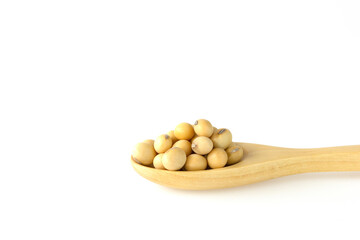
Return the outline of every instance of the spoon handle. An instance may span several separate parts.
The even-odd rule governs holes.
[[[231,181],[225,182],[221,187],[237,186],[259,182],[279,177],[297,174],[315,172],[328,172],[351,171],[360,171],[360,145],[354,146],[346,146],[308,149],[302,149],[284,148],[253,144],[244,143],[240,143],[244,149],[244,160],[237,165],[234,165],[234,173],[236,170],[236,174],[228,175]]]
[[[292,164],[296,163],[296,172],[314,172],[337,171],[360,171],[360,145],[355,146],[347,146],[335,147],[312,149],[296,149],[288,150],[289,154]],[[284,149],[283,151],[288,151]]]

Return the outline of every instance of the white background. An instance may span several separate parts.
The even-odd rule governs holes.
[[[169,189],[152,183],[137,175],[130,165],[131,149],[138,142],[165,133],[184,120],[191,123],[200,118],[207,118],[217,127],[227,127],[233,132],[234,140],[287,147],[322,147],[360,144],[360,13],[360,3],[356,0],[316,0],[294,1],[285,0],[219,1],[0,1],[0,239],[280,239],[359,239],[360,173],[320,173],[297,175],[231,189],[206,191],[188,191]]]

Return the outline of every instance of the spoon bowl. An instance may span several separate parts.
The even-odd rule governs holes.
[[[139,175],[155,183],[169,187],[182,189],[195,190],[200,190],[224,188],[234,187],[263,181],[279,177],[303,173],[314,172],[351,171],[360,171],[360,146],[348,146],[324,148],[306,149],[300,149],[276,147],[249,143],[236,143],[236,145],[242,146],[244,150],[244,154],[243,158],[240,162],[233,165],[222,168],[196,171],[173,171],[157,169],[142,165],[131,159],[132,166]]]

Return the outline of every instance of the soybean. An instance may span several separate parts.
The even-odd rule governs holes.
[[[208,120],[202,119],[198,119],[194,124],[194,129],[195,133],[199,136],[211,137],[212,133],[213,135],[213,130],[214,130],[212,125]]]
[[[132,155],[133,159],[138,162],[139,162],[144,165],[151,165],[155,156],[156,156],[156,153],[153,146],[148,143],[142,142],[140,143],[138,143],[133,150]]]
[[[203,155],[208,154],[213,148],[213,143],[210,138],[202,136],[200,136],[193,140],[191,147],[194,152],[198,154]]]
[[[226,154],[227,152],[228,158],[227,165],[231,165],[240,162],[243,156],[243,148],[240,146],[235,145],[231,146],[226,149]]]
[[[211,137],[212,142],[213,141],[214,145],[215,146],[213,147],[220,148],[226,149],[232,142],[232,136],[231,132],[227,129],[223,128],[222,129],[218,129]]]
[[[154,140],[150,139],[148,139],[142,142],[148,143],[153,146],[154,146]]]
[[[183,149],[186,154],[186,156],[190,155],[192,152],[191,143],[187,140],[180,140],[176,142],[173,146],[173,147],[177,147]]]
[[[205,170],[207,167],[207,161],[205,157],[198,154],[192,154],[188,156],[185,164],[184,169],[188,171]]]
[[[228,158],[228,156],[224,149],[220,148],[215,148],[207,155],[207,159],[209,167],[214,169],[217,168],[221,168],[225,166],[227,162]]]
[[[164,167],[168,170],[179,170],[185,165],[186,159],[186,155],[184,151],[182,149],[175,147],[176,148],[172,148],[165,152],[163,156],[162,157],[162,163]]]
[[[179,123],[181,124],[177,125],[174,131],[174,134],[177,139],[182,140],[190,140],[194,135],[194,129],[192,125],[188,123]]]
[[[176,143],[178,140],[175,136],[174,131],[174,130],[172,130],[168,132],[168,134],[172,140],[172,144]]]
[[[154,167],[157,169],[165,169],[162,163],[162,158],[164,154],[162,153],[158,154],[157,154],[154,159],[153,162]]]
[[[159,153],[163,153],[170,149],[172,145],[172,141],[169,135],[165,134],[163,134],[156,138],[156,139],[154,143],[154,147],[156,152]]]

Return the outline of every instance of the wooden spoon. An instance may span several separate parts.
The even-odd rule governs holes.
[[[360,145],[312,149],[293,149],[246,143],[236,143],[244,148],[244,155],[242,160],[238,163],[224,168],[196,171],[177,171],[161,170],[141,165],[132,160],[131,161],[134,168],[141,176],[153,182],[169,187],[182,189],[201,190],[234,187],[258,182],[289,175],[312,172],[351,171],[360,171]]]

